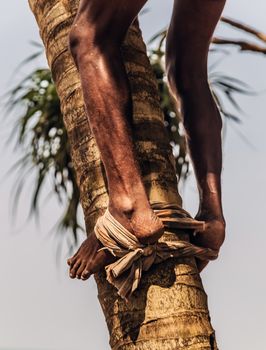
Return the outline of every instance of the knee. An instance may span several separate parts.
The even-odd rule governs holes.
[[[193,94],[203,88],[208,86],[207,69],[207,63],[203,60],[197,59],[192,56],[185,56],[173,54],[166,53],[166,72],[170,88],[174,94],[178,94],[182,98],[189,94]]]
[[[73,58],[77,64],[80,59],[88,59],[93,53],[101,55],[109,55],[116,50],[120,49],[121,43],[121,39],[119,35],[119,31],[111,25],[111,21],[106,18],[108,16],[98,16],[102,18],[97,18],[97,21],[91,20],[89,16],[83,13],[76,17],[75,21],[70,31],[69,36],[69,48]]]

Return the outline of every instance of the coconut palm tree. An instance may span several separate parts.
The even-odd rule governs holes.
[[[15,101],[17,93],[21,93],[20,98],[27,102],[27,112],[21,120],[20,129],[20,143],[27,137],[26,133],[30,118],[35,118],[34,135],[30,140],[30,153],[24,158],[33,160],[40,171],[34,195],[33,207],[36,207],[39,192],[45,177],[49,170],[53,168],[54,188],[58,194],[71,192],[63,222],[65,227],[71,227],[75,236],[79,225],[76,220],[76,214],[79,198],[83,209],[87,234],[91,232],[99,215],[104,212],[108,199],[106,180],[98,149],[90,130],[84,107],[79,77],[68,50],[68,33],[77,10],[78,0],[28,0],[38,23],[52,75],[60,101],[55,99],[56,93],[49,70],[38,70],[30,79],[35,83],[23,95],[23,83],[12,95]],[[104,271],[94,276],[98,286],[100,301],[110,333],[110,344],[112,349],[217,349],[215,337],[210,321],[207,303],[207,298],[193,258],[169,260],[153,268],[144,276],[139,289],[128,304],[118,297],[113,287],[106,282]],[[185,143],[179,129],[179,122],[167,93],[160,62],[162,56],[160,51],[153,52],[153,66],[158,80],[161,94],[166,100],[160,98],[155,75],[151,67],[137,21],[131,27],[123,47],[123,54],[131,86],[134,108],[134,127],[135,143],[144,181],[150,200],[154,199],[182,204],[177,189],[177,181],[176,172],[180,176],[187,172],[187,163]],[[189,240],[188,236],[185,232],[171,231],[166,239],[175,239]],[[175,161],[169,140],[181,147]],[[227,94],[232,92],[233,82],[228,80],[222,85]]]

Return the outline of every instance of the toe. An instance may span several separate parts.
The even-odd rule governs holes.
[[[70,258],[67,260],[67,263],[70,267],[72,264],[73,258],[74,257]]]
[[[67,262],[67,263],[69,266],[73,266],[75,263],[77,259],[77,258],[74,254],[74,256],[68,259]]]
[[[82,262],[80,266],[79,267],[78,272],[77,270],[76,276],[79,280],[80,279],[83,272],[86,267],[86,262]]]
[[[88,263],[81,276],[81,278],[82,280],[86,280],[90,277],[92,273],[90,271],[90,267]]]
[[[75,263],[78,257],[78,255],[79,249],[72,257],[67,260],[67,264],[70,266],[73,266]]]
[[[69,276],[72,278],[75,278],[78,270],[81,264],[81,260],[78,260],[70,270]]]
[[[204,260],[204,261],[197,259],[197,265],[199,272],[203,272],[201,271],[208,265],[209,261]]]

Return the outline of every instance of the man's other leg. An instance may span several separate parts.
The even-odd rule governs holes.
[[[225,222],[223,216],[221,200],[221,188],[220,177],[222,165],[221,136],[222,121],[208,83],[207,66],[208,51],[212,36],[225,4],[225,0],[175,0],[172,18],[167,37],[166,52],[166,66],[169,83],[172,94],[181,99],[182,110],[184,126],[198,184],[200,199],[199,211],[196,217],[206,221],[206,230],[195,237],[194,243],[203,246],[219,250],[224,240]],[[205,266],[207,262],[197,262],[200,270]]]

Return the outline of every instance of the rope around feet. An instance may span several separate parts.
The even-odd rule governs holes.
[[[148,271],[151,266],[173,257],[189,257],[193,256],[202,260],[213,260],[218,257],[218,253],[212,249],[199,247],[192,244],[186,241],[160,242],[145,245],[139,242],[137,238],[120,224],[110,213],[108,208],[104,215],[99,218],[95,226],[95,232],[96,236],[103,246],[100,250],[107,250],[116,257],[119,258],[115,262],[105,267],[108,282],[112,284],[118,291],[118,293],[122,298],[127,300],[136,289],[138,288],[143,271]],[[161,220],[166,228],[185,229],[191,229],[195,231],[204,231],[205,221],[198,221],[192,218],[189,213],[177,205],[158,202],[153,202],[151,205],[154,211]]]

